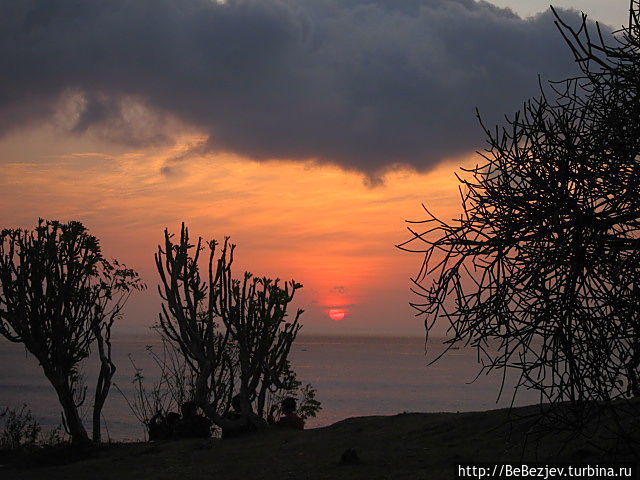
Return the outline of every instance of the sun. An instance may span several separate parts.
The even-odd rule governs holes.
[[[329,316],[332,320],[337,321],[343,320],[345,316],[345,312],[344,309],[330,309],[329,312]]]

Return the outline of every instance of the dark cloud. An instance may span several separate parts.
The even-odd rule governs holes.
[[[208,135],[207,149],[231,151],[261,159],[278,158],[323,160],[372,174],[399,163],[425,169],[442,159],[478,147],[482,138],[473,113],[476,105],[491,122],[518,108],[523,99],[536,93],[538,73],[547,78],[561,78],[572,72],[573,64],[548,12],[525,21],[509,11],[471,0],[200,0],[0,0],[0,133],[65,114],[74,132],[93,132],[133,144],[164,141],[171,136],[163,120],[175,119]],[[577,20],[576,12],[563,12],[567,18]]]

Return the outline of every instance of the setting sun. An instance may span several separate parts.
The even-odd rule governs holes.
[[[330,309],[329,312],[329,316],[332,320],[337,321],[344,319],[345,315],[345,311],[342,309]]]

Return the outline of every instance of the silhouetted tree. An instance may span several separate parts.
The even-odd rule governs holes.
[[[640,3],[631,1],[629,25],[607,43],[598,25],[589,24],[584,15],[580,27],[572,28],[556,15],[558,27],[570,47],[582,74],[551,86],[550,90],[531,100],[503,128],[485,129],[488,140],[482,163],[469,170],[460,178],[463,210],[461,217],[447,223],[428,212],[425,229],[410,229],[414,237],[400,247],[425,253],[423,266],[414,283],[423,300],[415,305],[425,316],[427,334],[443,319],[452,335],[446,347],[462,343],[476,348],[484,369],[513,369],[521,373],[516,386],[539,390],[541,402],[556,404],[568,401],[573,421],[583,423],[588,406],[608,404],[615,399],[639,394],[638,371],[640,360],[640,103],[637,90],[640,85]]]
[[[216,423],[220,423],[220,412],[228,409],[232,397],[237,366],[228,331],[222,333],[219,327],[219,320],[214,313],[214,304],[222,274],[221,269],[230,268],[232,260],[226,261],[228,253],[232,257],[233,246],[229,246],[225,240],[220,260],[215,259],[217,244],[213,241],[206,244],[209,250],[208,261],[208,278],[201,279],[199,262],[201,252],[205,249],[200,238],[196,246],[190,243],[188,230],[183,223],[179,243],[174,244],[172,235],[165,229],[164,247],[160,246],[154,257],[161,281],[158,290],[163,301],[158,326],[164,338],[178,347],[195,376],[193,398],[202,407],[207,409],[208,414]]]
[[[78,410],[86,399],[86,389],[80,376],[80,365],[89,355],[92,347],[96,347],[100,364],[93,405],[93,440],[100,441],[100,415],[111,386],[111,381],[116,368],[111,357],[111,329],[115,320],[121,317],[122,310],[132,290],[144,288],[135,272],[115,262],[111,263],[103,257],[98,240],[79,222],[60,223],[40,219],[35,230],[5,229],[0,234],[0,334],[12,342],[21,343],[34,355],[57,393],[63,411],[64,421],[74,442],[85,442],[89,439]]]
[[[178,244],[174,243],[172,235],[166,229],[164,245],[159,247],[155,258],[161,281],[159,289],[163,301],[159,327],[166,338],[178,345],[183,354],[196,373],[194,399],[214,423],[225,429],[224,413],[229,409],[232,396],[237,393],[243,417],[253,425],[261,425],[265,411],[265,404],[269,392],[298,387],[288,361],[289,351],[301,326],[298,321],[303,310],[298,310],[293,320],[288,321],[287,309],[301,285],[291,281],[281,287],[279,280],[256,278],[246,272],[241,280],[233,279],[232,272],[234,246],[225,241],[216,260],[216,241],[207,242],[205,247],[200,237],[195,245],[190,243],[188,230],[183,223]],[[207,277],[201,278],[199,263],[200,252],[208,248]]]

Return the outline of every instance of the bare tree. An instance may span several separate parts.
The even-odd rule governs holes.
[[[573,28],[556,15],[558,27],[570,47],[581,70],[581,75],[552,85],[538,97],[528,101],[502,128],[484,129],[489,142],[481,163],[460,175],[463,212],[457,220],[442,221],[429,212],[421,230],[411,226],[412,238],[400,248],[424,253],[423,267],[414,281],[421,300],[415,305],[424,316],[427,335],[444,320],[452,336],[446,348],[462,343],[476,348],[484,369],[513,369],[521,373],[515,388],[536,388],[543,403],[568,403],[572,421],[579,425],[587,420],[588,409],[610,404],[613,400],[639,394],[638,371],[640,364],[640,160],[640,60],[640,3],[636,0],[631,2],[629,26],[610,38],[583,16],[581,26]]]
[[[230,268],[231,260],[226,263],[227,251],[231,257],[234,249],[225,242],[220,260],[215,260],[217,243],[213,242],[206,243],[209,250],[207,262],[208,276],[205,280],[201,279],[199,262],[201,252],[205,249],[200,238],[195,246],[190,243],[188,229],[182,224],[179,243],[174,244],[172,235],[165,229],[164,247],[159,246],[154,258],[161,280],[158,290],[163,301],[162,311],[159,315],[159,329],[167,340],[178,346],[189,366],[195,374],[194,399],[207,413],[216,424],[221,424],[221,412],[228,410],[234,386],[236,363],[231,347],[229,332],[221,332],[213,307],[223,269]]]
[[[196,374],[194,398],[213,422],[225,429],[224,413],[228,412],[233,394],[239,395],[242,414],[246,421],[257,426],[263,423],[267,394],[276,390],[294,388],[288,357],[291,346],[301,326],[298,321],[303,310],[298,310],[293,320],[288,321],[287,309],[301,285],[291,281],[281,287],[279,281],[266,278],[255,278],[246,272],[241,280],[233,279],[232,272],[234,247],[226,238],[216,260],[218,244],[214,241],[190,243],[188,229],[182,224],[179,243],[174,243],[172,235],[165,229],[164,246],[158,248],[155,258],[161,281],[159,289],[163,301],[159,324],[164,336],[178,346]],[[200,273],[200,253],[208,248],[207,277],[203,280]]]
[[[250,273],[245,273],[242,281],[232,279],[230,268],[223,270],[218,297],[214,305],[215,312],[222,320],[237,346],[240,378],[239,393],[245,414],[250,414],[249,405],[255,402],[257,416],[263,417],[268,392],[278,390],[291,390],[293,386],[289,379],[290,366],[288,360],[290,349],[300,329],[299,318],[303,311],[298,309],[292,322],[287,322],[287,307],[294,297],[296,290],[303,286],[293,281],[287,282],[282,289],[278,281],[266,278],[254,278]]]
[[[89,440],[78,409],[85,402],[87,388],[83,384],[80,373],[81,364],[89,355],[92,347],[97,347],[100,365],[93,406],[93,440],[100,441],[100,421],[101,411],[110,389],[112,378],[116,368],[111,359],[111,329],[115,320],[121,317],[122,310],[132,290],[144,288],[135,272],[115,262],[111,263],[103,257],[98,240],[79,222],[62,223],[41,220],[35,230],[5,229],[0,234],[0,333],[10,341],[23,344],[37,359],[56,392],[63,410],[64,421],[74,442],[85,442]]]

